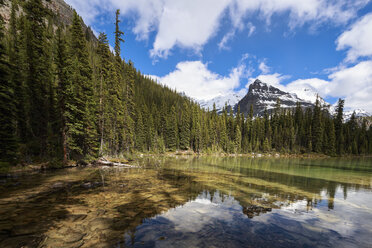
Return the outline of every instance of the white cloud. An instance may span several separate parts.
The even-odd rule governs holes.
[[[244,24],[242,24],[237,27],[234,27],[234,29],[226,33],[218,44],[219,50],[228,50],[231,48],[227,46],[227,43],[235,37],[236,33],[236,29],[238,29],[238,31],[243,31],[245,27]],[[248,30],[248,37],[249,37],[255,32],[256,28],[250,21],[249,23],[247,23],[246,27]]]
[[[269,84],[282,90],[284,90],[285,86],[281,84],[283,81],[284,80],[290,78],[290,76],[277,73],[272,73],[274,74],[262,74],[255,78],[250,78],[247,85],[246,84],[246,88],[249,88],[249,85],[255,81],[257,79],[258,79],[265,83]]]
[[[292,29],[303,25],[308,22],[312,22],[316,25],[326,22],[332,22],[335,24],[345,24],[347,21],[356,16],[358,10],[367,4],[370,0],[356,0],[358,1],[348,0],[331,1],[323,0],[304,0],[300,1],[296,0],[258,0],[254,1],[248,0],[236,0],[232,6],[230,11],[231,19],[235,25],[239,25],[249,13],[251,14],[255,12],[269,24],[273,14],[282,14],[288,12],[289,14],[289,27]]]
[[[339,71],[332,73],[329,77],[331,81],[329,88],[331,96],[338,97],[345,97],[345,106],[353,109],[358,108],[364,109],[372,113],[372,60],[369,61],[363,61],[352,67],[343,69]]]
[[[222,76],[213,72],[208,69],[207,64],[204,64],[200,61],[185,61],[177,64],[176,69],[163,77],[154,77],[158,82],[178,91],[179,92],[185,92],[189,96],[198,100],[208,100],[226,93],[231,92],[240,85],[241,78],[246,77],[247,70],[244,65],[240,65],[237,67],[233,68],[228,76]]]
[[[263,74],[266,74],[270,72],[270,67],[265,64],[265,61],[262,61],[259,65],[259,69],[261,70]]]
[[[312,89],[320,94],[323,98],[330,97],[345,98],[345,107],[349,109],[363,109],[369,112],[372,112],[372,60],[369,61],[364,61],[359,63],[354,66],[346,68],[340,68],[339,70],[332,73],[328,76],[329,80],[328,81],[316,78],[306,79],[300,79],[292,82],[285,86],[283,86],[285,90],[298,94],[300,98],[304,88]]]
[[[150,54],[154,57],[167,57],[169,51],[176,45],[183,48],[191,48],[199,51],[203,45],[215,34],[219,26],[219,20],[222,15],[223,11],[227,6],[229,0],[207,0],[201,1],[197,0],[179,1],[170,0],[164,8],[162,16],[161,16],[157,35]]]
[[[222,39],[218,45],[219,49],[222,50],[226,50],[231,49],[227,46],[227,42],[234,38],[235,34],[235,30],[231,31],[224,35]]]
[[[350,29],[341,34],[336,41],[337,45],[337,50],[341,50],[348,49],[347,56],[346,60],[352,62],[360,57],[367,56],[372,56],[372,13],[366,15],[358,21],[352,25]]]
[[[295,93],[299,98],[315,103],[318,94],[322,97],[326,97],[329,93],[328,89],[329,83],[328,81],[316,78],[312,78],[308,79],[299,79],[292,82],[288,84],[284,87],[284,90],[288,92]]]
[[[289,13],[289,27],[293,29],[306,23],[317,25],[325,22],[337,24],[344,24],[356,15],[357,11],[371,0],[340,0],[336,1],[318,0],[253,0],[177,0],[125,0],[92,0],[88,1],[78,0],[65,0],[74,7],[87,23],[91,25],[96,17],[104,11],[114,13],[115,8],[120,8],[122,15],[134,18],[134,26],[132,30],[138,39],[147,39],[152,31],[157,33],[150,54],[154,57],[167,57],[174,47],[188,48],[198,51],[218,32],[221,20],[226,10],[230,12],[229,17],[235,29],[241,30],[247,26],[249,36],[255,31],[255,27],[249,22],[245,25],[248,14],[254,14],[264,19],[269,23],[272,15]]]
[[[248,31],[248,37],[249,37],[255,32],[256,28],[250,21],[247,25]]]

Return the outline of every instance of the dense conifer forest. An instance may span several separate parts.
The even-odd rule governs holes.
[[[91,160],[103,155],[120,156],[136,152],[148,152],[161,153],[166,151],[191,150],[198,153],[218,152],[235,153],[269,152],[308,153],[313,152],[332,156],[350,154],[359,155],[372,154],[372,128],[367,120],[361,121],[354,116],[347,122],[343,123],[343,113],[344,101],[339,99],[337,113],[333,117],[317,100],[315,108],[304,109],[299,105],[293,110],[281,109],[279,100],[274,111],[261,117],[253,117],[253,108],[249,116],[225,110],[220,115],[214,110],[208,111],[201,109],[199,105],[190,99],[156,82],[136,69],[130,60],[124,60],[120,54],[125,54],[124,33],[120,30],[119,9],[116,14],[115,45],[113,54],[110,50],[106,34],[101,33],[98,38],[98,42],[90,37],[83,29],[82,20],[75,11],[72,25],[65,27],[58,22],[53,14],[43,6],[42,0],[18,1],[12,0],[10,23],[6,24],[0,19],[0,159],[2,163],[14,164],[20,162],[46,161]]]

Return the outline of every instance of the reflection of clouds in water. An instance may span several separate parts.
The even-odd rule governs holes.
[[[243,218],[242,208],[236,200],[232,197],[227,197],[222,200],[218,193],[214,193],[213,202],[210,201],[210,197],[205,198],[204,199],[205,195],[199,196],[195,201],[189,202],[182,206],[171,210],[161,216],[174,224],[176,231],[191,232],[197,232],[201,230],[206,225],[213,225],[216,221],[220,222],[222,221],[227,223],[232,221],[238,215],[242,215],[239,217]]]
[[[322,204],[321,204],[308,210],[307,200],[290,203],[289,205],[281,207],[281,209],[275,209],[270,213],[256,217],[252,221],[268,224],[278,224],[284,220],[282,219],[293,220],[300,223],[306,229],[320,233],[323,232],[336,233],[343,238],[334,242],[340,242],[338,247],[342,247],[343,243],[347,248],[351,244],[347,243],[355,240],[355,235],[359,236],[358,241],[365,245],[370,244],[372,243],[372,208],[365,205],[371,201],[369,192],[365,190],[355,191],[348,193],[347,199],[344,199],[342,187],[338,187],[336,191],[334,202],[335,202],[335,210],[328,210],[327,206],[328,196],[326,190],[321,191]]]
[[[371,209],[363,205],[370,200],[370,192],[363,190],[350,193],[345,201],[343,197],[342,188],[337,188],[335,194],[335,209],[328,211],[328,195],[326,189],[321,192],[322,202],[309,209],[307,200],[302,200],[290,203],[286,203],[279,209],[274,209],[270,212],[256,216],[252,220],[243,214],[243,209],[239,202],[232,196],[221,196],[218,191],[212,197],[205,191],[196,199],[156,217],[145,221],[136,231],[136,241],[139,248],[145,242],[145,246],[158,247],[226,247],[240,247],[244,246],[267,247],[301,247],[305,246],[312,247],[367,247],[372,242]],[[354,206],[364,206],[358,208]]]

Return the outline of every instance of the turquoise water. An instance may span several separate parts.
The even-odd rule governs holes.
[[[5,179],[1,182],[2,192],[0,196],[0,247],[272,247],[371,247],[372,241],[372,159],[256,159],[241,157],[231,158],[203,157],[199,158],[160,158],[140,161],[138,168],[99,168],[69,169],[42,174],[24,175]]]

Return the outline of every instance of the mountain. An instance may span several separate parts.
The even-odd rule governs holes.
[[[254,113],[255,116],[262,116],[264,112],[265,108],[270,112],[274,109],[278,98],[280,99],[281,107],[284,108],[292,108],[296,107],[297,102],[301,103],[301,106],[305,107],[314,107],[317,96],[322,106],[330,107],[330,104],[326,102],[323,98],[319,97],[317,92],[308,88],[297,90],[296,93],[291,93],[283,91],[273,86],[267,84],[258,79],[251,84],[247,93],[243,91],[229,93],[225,95],[221,95],[208,101],[199,101],[200,106],[205,109],[213,110],[213,104],[215,104],[217,112],[221,112],[225,105],[229,108],[233,108],[236,112],[239,106],[240,107],[240,111],[246,115],[249,113],[251,104],[253,105]]]
[[[42,1],[45,7],[50,10],[50,13],[56,25],[62,25],[67,26],[72,24],[73,16],[75,10],[63,0],[52,0],[48,1]],[[10,20],[11,8],[11,0],[4,0],[4,6],[0,6],[0,14],[3,18],[6,24],[8,24]],[[82,26],[86,36],[88,40],[98,41],[91,28],[82,21]],[[24,12],[22,6],[23,2],[21,2],[19,6],[22,7],[18,10],[19,14]]]
[[[215,104],[216,109],[219,114],[225,106],[226,105],[229,107],[233,107],[244,97],[246,93],[242,91],[239,92],[232,92],[225,95],[221,95],[212,99],[205,101],[206,100],[199,101],[200,106],[205,109],[213,110],[213,105]]]
[[[298,98],[299,98],[313,104],[315,103],[317,98],[319,99],[321,105],[326,107],[330,107],[331,105],[325,101],[322,97],[319,96],[318,92],[310,88],[304,88],[300,89],[296,89],[296,91],[294,92],[290,92],[296,94]]]
[[[358,119],[363,119],[369,117],[371,117],[371,114],[366,111],[362,109],[357,109],[353,110],[344,110],[343,117],[344,122],[346,122],[350,120],[353,113],[355,113],[355,117]],[[336,103],[330,107],[330,113],[333,115],[337,114],[336,113],[336,109],[337,103]]]
[[[354,115],[358,118],[362,118],[371,116],[367,111],[360,109],[355,109],[357,110],[353,110],[345,111],[344,114],[344,121],[346,121],[350,120],[351,117],[354,112],[356,114]]]
[[[247,93],[245,95],[243,91],[237,93],[233,92],[225,95],[221,95],[208,101],[199,101],[199,103],[202,108],[212,110],[214,103],[219,114],[226,105],[230,108],[232,108],[236,111],[240,105],[240,111],[246,115],[249,113],[251,103],[253,106],[255,116],[263,116],[265,108],[270,112],[274,109],[278,98],[280,99],[281,107],[284,108],[295,108],[298,101],[302,107],[314,107],[317,97],[323,107],[328,108],[330,114],[334,116],[337,103],[333,105],[329,104],[321,97],[320,98],[316,91],[310,88],[296,89],[296,92],[286,92],[265,83],[257,79],[251,84]],[[351,117],[354,112],[358,119],[369,117],[372,115],[365,110],[359,109],[353,110],[344,110],[344,121],[347,122]]]
[[[246,115],[250,112],[250,106],[253,105],[253,111],[254,116],[262,116],[266,108],[270,112],[274,109],[278,99],[280,100],[280,104],[282,108],[295,108],[298,101],[302,107],[312,107],[315,105],[308,101],[299,98],[296,94],[292,93],[285,92],[277,88],[267,84],[257,79],[249,87],[248,93],[241,99],[235,107],[236,110],[240,106],[240,111]]]

